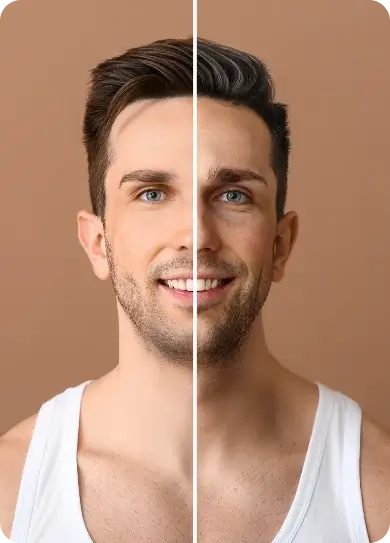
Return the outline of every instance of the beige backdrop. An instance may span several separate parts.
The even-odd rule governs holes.
[[[37,409],[42,402],[70,385],[98,377],[116,364],[118,355],[117,342],[116,309],[110,283],[97,280],[77,240],[76,214],[81,207],[89,207],[86,160],[82,143],[82,119],[90,70],[100,61],[121,53],[130,47],[167,37],[186,37],[192,35],[192,5],[190,0],[144,0],[137,2],[130,0],[19,0],[6,8],[0,20],[0,136],[1,152],[0,169],[1,235],[0,244],[2,253],[0,327],[0,433]]]
[[[358,400],[368,413],[390,429],[387,383],[390,376],[390,295],[388,285],[390,274],[390,219],[386,209],[390,198],[390,142],[387,129],[390,124],[389,18],[383,6],[367,0],[302,0],[242,1],[230,7],[225,0],[199,0],[199,35],[252,51],[267,62],[276,81],[279,98],[290,105],[293,146],[289,206],[299,210],[302,231],[284,283],[274,287],[266,311],[266,326],[271,347],[286,366],[308,377],[341,390]],[[35,410],[45,400],[70,385],[96,377],[114,366],[117,360],[116,311],[110,285],[96,280],[77,241],[76,212],[88,204],[86,160],[81,142],[81,125],[89,70],[98,62],[133,46],[163,37],[186,37],[192,33],[192,5],[188,0],[148,1],[110,0],[35,1],[19,0],[6,8],[0,20],[0,119],[2,227],[0,231],[2,249],[0,331],[0,433]]]
[[[390,160],[390,20],[384,7],[369,0],[242,0],[235,5],[224,0],[199,0],[199,35],[245,49],[261,57],[269,66],[277,85],[277,98],[288,103],[290,108],[293,149],[291,165],[289,207],[297,209],[300,216],[300,236],[284,282],[274,287],[265,312],[269,342],[275,354],[291,369],[307,377],[343,391],[358,401],[369,414],[390,430],[390,287]]]

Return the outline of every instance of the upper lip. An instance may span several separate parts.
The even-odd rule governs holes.
[[[219,272],[197,272],[197,279],[205,279],[203,280],[212,279],[216,279],[220,280],[225,279],[233,279],[233,277],[228,275],[223,275]],[[193,275],[192,271],[190,272],[182,272],[159,278],[163,281],[174,280],[193,280]]]

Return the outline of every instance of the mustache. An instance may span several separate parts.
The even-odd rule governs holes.
[[[220,259],[199,257],[197,260],[197,270],[208,271],[216,271],[222,274],[238,276],[245,274],[246,266],[242,263],[232,263]],[[185,270],[193,269],[193,260],[184,256],[176,257],[168,262],[159,264],[150,269],[148,275],[152,279],[157,279],[162,276],[167,274],[172,271],[187,269]]]

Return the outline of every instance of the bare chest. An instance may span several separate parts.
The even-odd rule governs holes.
[[[79,463],[80,495],[84,521],[93,543],[145,543],[188,543],[192,542],[192,489],[184,492],[176,485],[144,470],[134,469],[120,462],[113,465],[89,459],[85,462],[81,459]],[[198,489],[198,543],[271,543],[285,521],[296,492],[301,468],[299,459],[297,463],[276,464],[245,478],[229,481],[222,478],[219,485],[211,484]]]
[[[184,492],[176,485],[163,480],[144,470],[134,469],[119,462],[112,466],[104,462],[79,459],[80,497],[84,521],[93,543],[151,543],[163,543],[167,542],[188,543],[192,540],[192,512],[191,493]]]
[[[199,495],[198,534],[198,543],[220,543],[228,541],[230,543],[271,543],[283,525],[290,510],[297,489],[300,472],[299,467],[285,466],[280,465],[278,469],[263,472],[249,478],[221,486],[219,491],[205,488]]]

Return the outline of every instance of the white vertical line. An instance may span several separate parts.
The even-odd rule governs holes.
[[[197,71],[197,0],[193,0],[193,137],[193,175],[192,179],[193,195],[193,221],[192,225],[193,239],[193,512],[193,543],[197,543],[198,512],[197,473],[198,446],[197,433],[197,237],[197,192],[198,179],[197,172]]]

